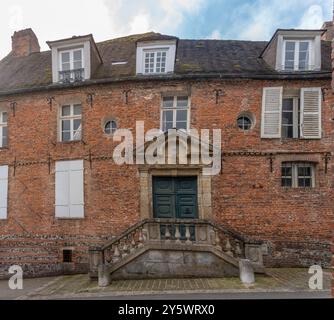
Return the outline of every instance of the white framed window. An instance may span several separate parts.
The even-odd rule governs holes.
[[[315,188],[315,166],[313,163],[303,162],[286,162],[282,164],[282,187],[291,188]]]
[[[74,161],[64,161],[56,162],[55,191],[55,197],[56,201],[55,206],[55,213],[57,218],[70,218],[77,219],[84,218],[84,160],[76,160]]]
[[[300,98],[298,97],[283,97],[282,112],[282,138],[300,138]]]
[[[290,98],[284,96],[283,87],[271,87],[263,89],[262,115],[261,132],[261,138],[275,139],[286,138],[317,139],[321,139],[322,135],[322,92],[321,88],[301,88],[298,96]]]
[[[9,168],[6,164],[5,166],[0,166],[0,220],[6,220],[7,218],[8,195],[8,172]]]
[[[82,104],[68,104],[70,105],[65,105],[60,108],[60,141],[63,142],[76,141],[80,141],[82,137]]]
[[[179,129],[188,130],[190,121],[190,100],[188,96],[173,96],[171,97],[163,97],[162,101],[161,122],[161,131],[166,132],[170,129]]]
[[[63,82],[83,81],[84,77],[84,48],[79,48],[77,49],[65,50],[59,51],[59,80]]]
[[[144,75],[165,74],[174,72],[176,55],[176,40],[169,41],[158,41],[137,43],[136,60],[136,74]]]
[[[312,48],[312,40],[284,40],[283,51],[283,65],[285,71],[306,71],[312,69],[311,52]]]
[[[166,73],[166,69],[167,59],[168,49],[157,49],[153,50],[144,50],[144,74],[161,73]]]
[[[0,148],[3,148],[8,146],[8,113],[4,111],[2,113],[0,110]]]

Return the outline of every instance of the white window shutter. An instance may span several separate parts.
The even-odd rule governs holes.
[[[281,138],[282,109],[283,87],[269,87],[263,89],[262,113],[261,136],[263,138]]]
[[[321,103],[322,95],[321,88],[303,88],[301,91],[301,137],[305,139],[321,139],[322,134],[321,117]]]
[[[84,171],[83,164],[83,160],[79,161],[72,161],[70,171],[70,218],[84,218],[84,184],[83,169]]]
[[[7,219],[7,215],[8,197],[8,166],[0,166],[0,220],[3,220]]]
[[[61,218],[84,218],[84,191],[83,187],[84,183],[83,178],[83,160],[77,161],[64,161],[56,163],[56,217]]]
[[[55,183],[56,185],[55,189],[56,193],[56,218],[70,218],[70,203],[69,199],[70,195],[69,190],[69,162],[65,161],[61,162],[56,162],[56,179]]]

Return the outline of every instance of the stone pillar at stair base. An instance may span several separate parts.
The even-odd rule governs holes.
[[[99,287],[106,287],[110,285],[111,283],[111,277],[110,272],[108,267],[104,265],[100,265],[98,269],[98,283]]]
[[[255,279],[254,270],[252,264],[250,260],[243,259],[239,261],[240,277],[240,281],[241,279],[242,283],[248,285],[253,284],[255,283]]]

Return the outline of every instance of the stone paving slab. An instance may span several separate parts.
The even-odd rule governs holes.
[[[244,293],[275,292],[310,292],[308,285],[309,278],[308,269],[266,269],[266,275],[257,275],[255,284],[251,286],[244,286],[238,278],[207,278],[185,279],[167,279],[145,280],[125,280],[113,281],[109,287],[103,288],[98,287],[97,281],[91,281],[87,275],[65,276],[58,277],[47,285],[26,295],[21,296],[17,299],[65,299],[116,296],[127,296],[163,294],[218,293]],[[321,292],[330,295],[331,281],[331,270],[324,271],[324,290]]]

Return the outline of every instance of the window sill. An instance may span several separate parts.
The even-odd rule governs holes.
[[[56,217],[56,220],[59,221],[65,220],[68,221],[81,221],[85,220],[85,217],[81,218],[77,218],[63,217]]]
[[[309,187],[305,188],[301,187],[281,187],[281,189],[288,192],[289,191],[302,191],[306,192],[315,191],[318,189],[315,187]]]
[[[59,141],[58,140],[57,145],[66,145],[79,144],[83,143],[83,140],[77,140],[73,141]]]

